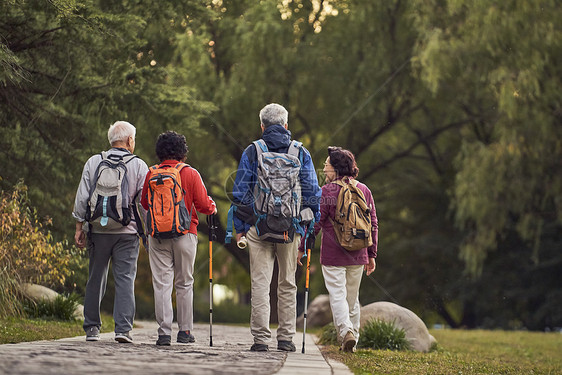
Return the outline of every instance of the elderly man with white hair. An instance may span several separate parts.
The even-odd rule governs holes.
[[[130,123],[123,121],[117,121],[108,129],[108,139],[111,146],[109,150],[93,156],[86,162],[77,191],[72,215],[76,221],[75,243],[80,249],[87,245],[89,260],[89,272],[84,301],[84,320],[83,327],[86,333],[86,341],[98,341],[101,326],[100,305],[106,290],[109,263],[111,260],[115,287],[115,295],[113,316],[115,323],[115,340],[122,343],[132,343],[131,332],[135,311],[134,283],[136,275],[139,250],[139,229],[139,215],[136,209],[135,199],[141,190],[148,168],[145,162],[134,155],[136,128]]]
[[[250,327],[254,340],[251,351],[268,352],[272,334],[269,326],[271,305],[269,293],[272,280],[275,258],[278,264],[278,328],[276,334],[277,350],[292,352],[296,350],[293,340],[296,330],[296,302],[297,288],[295,278],[298,248],[301,236],[305,234],[305,225],[313,218],[320,219],[319,205],[321,193],[310,152],[299,142],[291,139],[291,133],[288,129],[288,112],[281,104],[271,103],[262,108],[259,114],[262,137],[245,148],[240,161],[233,189],[233,200],[231,208],[237,243],[246,236],[250,258],[251,294],[251,308]],[[229,224],[227,231],[227,242],[232,236],[232,229]]]

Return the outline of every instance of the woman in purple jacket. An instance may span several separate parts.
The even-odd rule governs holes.
[[[330,219],[334,219],[337,199],[341,186],[332,182],[345,177],[350,178],[356,178],[359,171],[354,156],[350,151],[337,147],[329,146],[328,151],[328,156],[324,164],[324,171],[326,183],[322,188],[322,194],[320,207],[321,219],[315,226],[315,236],[322,229],[321,253],[320,260],[326,287],[329,293],[329,299],[334,321],[342,351],[354,352],[359,335],[360,317],[359,288],[364,269],[369,276],[376,267],[375,259],[377,254],[378,232],[378,222],[372,193],[366,185],[358,182],[358,186],[365,196],[367,204],[370,208],[373,245],[357,251],[348,251],[341,247],[337,241],[332,223]],[[299,264],[301,264],[300,259],[303,255],[302,250],[299,254]]]

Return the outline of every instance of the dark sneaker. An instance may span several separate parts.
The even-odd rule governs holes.
[[[171,336],[169,335],[159,335],[156,344],[158,346],[170,346],[171,344]]]
[[[295,352],[296,350],[296,348],[293,342],[291,341],[286,341],[280,340],[279,342],[278,340],[278,345],[277,349],[283,351],[291,352]]]
[[[255,343],[251,346],[250,351],[259,352],[265,352],[269,351],[268,345]]]
[[[191,331],[179,331],[177,337],[177,342],[180,343],[191,343],[195,342],[195,338],[194,337],[190,332]]]
[[[341,350],[345,352],[351,352],[351,353],[355,352],[356,339],[354,335],[351,331],[349,331],[344,338],[343,342],[342,343]]]
[[[133,340],[128,331],[123,333],[115,333],[115,341],[119,342],[120,343],[133,343]]]
[[[100,339],[99,328],[95,326],[91,326],[93,327],[89,327],[86,331],[86,341],[99,341]]]

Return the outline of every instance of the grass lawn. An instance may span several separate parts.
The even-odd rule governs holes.
[[[5,319],[0,319],[0,344],[13,343],[41,340],[48,340],[76,336],[85,335],[82,326],[82,321],[75,321],[71,322],[65,321],[35,319],[13,318],[7,318]],[[102,332],[112,332],[114,329],[114,323],[112,317],[102,315]]]
[[[352,353],[341,353],[336,346],[327,346],[322,349],[324,354],[345,364],[356,374],[545,374],[562,374],[562,333],[522,332],[518,331],[448,330],[432,330],[431,334],[435,337],[438,343],[436,350],[429,353],[362,350]]]

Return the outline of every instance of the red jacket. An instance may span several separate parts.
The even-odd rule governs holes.
[[[182,188],[186,191],[184,198],[186,207],[189,212],[193,206],[195,208],[192,213],[191,226],[188,232],[197,235],[197,226],[199,221],[196,211],[206,215],[210,215],[213,214],[216,208],[216,204],[208,194],[205,186],[200,175],[197,170],[189,166],[183,168],[180,172]],[[141,204],[145,210],[149,210],[148,201],[148,183],[151,173],[150,169],[145,179],[141,197]],[[160,165],[174,166],[179,162],[175,160],[165,160]]]

